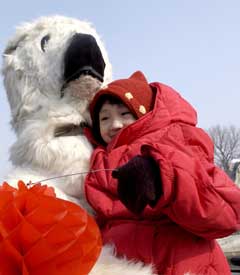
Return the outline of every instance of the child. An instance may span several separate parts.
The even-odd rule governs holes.
[[[187,272],[212,275],[220,274],[225,275],[230,274],[229,266],[220,248],[215,239],[229,235],[239,229],[240,199],[240,191],[225,173],[213,164],[214,149],[212,142],[206,133],[201,129],[196,127],[197,117],[195,110],[173,89],[161,83],[154,83],[148,84],[144,75],[139,71],[133,74],[130,78],[114,81],[96,94],[90,106],[90,111],[93,122],[92,134],[99,146],[95,150],[91,159],[91,169],[102,170],[95,173],[89,173],[86,178],[85,189],[88,201],[96,212],[104,243],[111,243],[115,245],[117,254],[132,259],[154,264],[158,274],[170,275],[182,275]]]

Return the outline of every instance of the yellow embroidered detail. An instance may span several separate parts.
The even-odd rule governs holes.
[[[132,93],[128,92],[126,94],[125,92],[125,97],[129,100],[133,99],[133,97]]]
[[[139,112],[143,114],[146,114],[146,108],[142,105],[140,105],[139,108]]]

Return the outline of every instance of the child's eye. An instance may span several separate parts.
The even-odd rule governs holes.
[[[131,114],[131,112],[127,111],[126,112],[122,112],[121,115],[123,116]]]
[[[101,116],[100,121],[105,121],[109,119],[109,117],[105,116],[106,117],[102,117]]]

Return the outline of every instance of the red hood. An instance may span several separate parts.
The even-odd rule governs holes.
[[[151,87],[157,89],[157,93],[155,105],[153,111],[153,117],[155,112],[165,113],[166,118],[162,118],[165,119],[169,120],[169,118],[171,122],[181,122],[189,124],[195,126],[197,123],[197,114],[195,110],[185,99],[181,97],[181,95],[172,88],[168,86],[161,83],[156,82],[150,84]]]
[[[130,144],[135,140],[145,135],[158,130],[170,124],[170,123],[179,122],[184,123],[195,126],[197,123],[197,114],[195,110],[186,100],[182,98],[180,94],[170,87],[161,83],[156,82],[150,84],[151,88],[156,90],[156,98],[153,110],[148,113],[142,117],[132,124],[122,130],[113,140],[108,146],[109,149],[119,146],[123,144]],[[86,129],[85,133],[88,138],[93,145],[99,145],[91,133],[91,129]]]

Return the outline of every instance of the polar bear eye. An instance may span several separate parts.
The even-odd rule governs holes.
[[[41,48],[43,52],[45,52],[45,48],[47,44],[48,40],[49,42],[50,36],[51,35],[45,35],[41,40]]]

